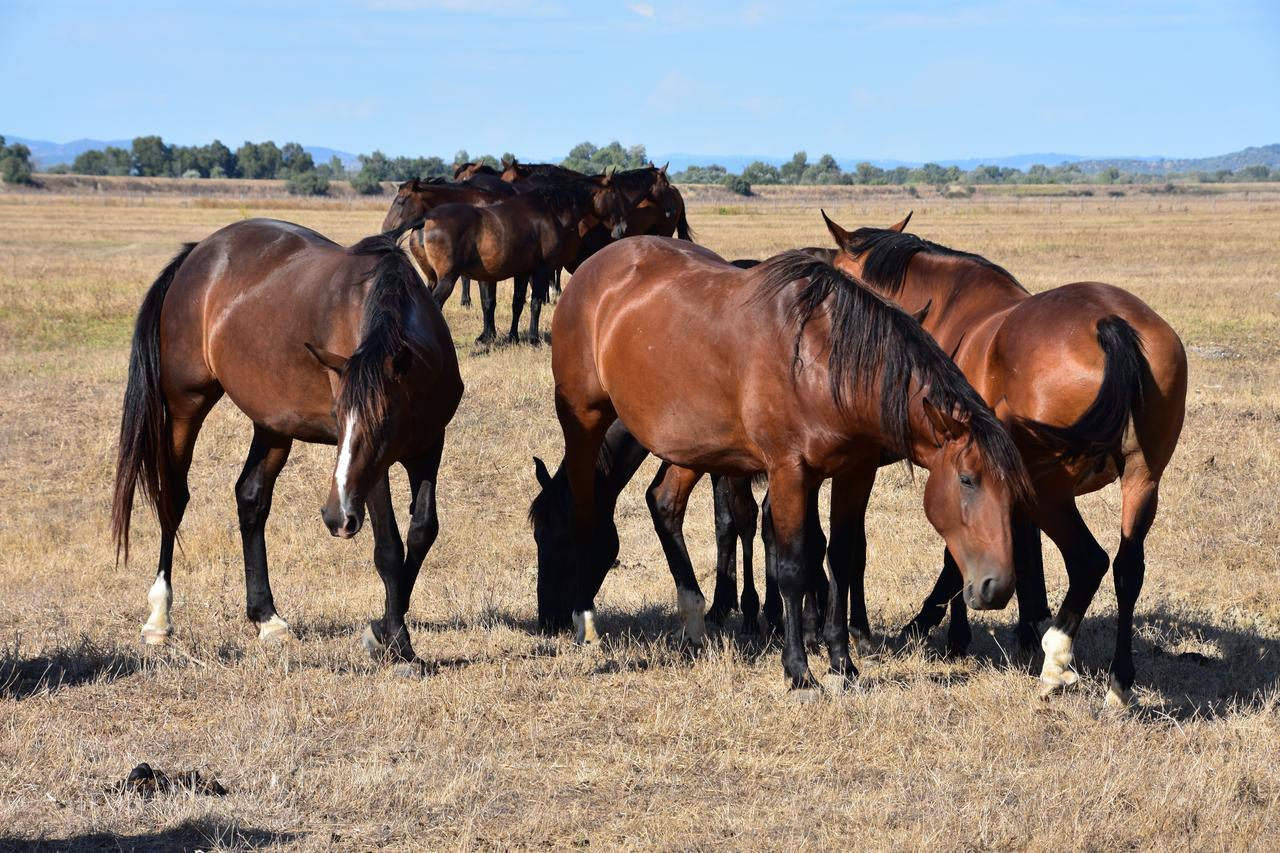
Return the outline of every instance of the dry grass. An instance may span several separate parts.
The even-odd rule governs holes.
[[[1037,662],[1013,653],[1010,612],[977,616],[973,657],[958,662],[888,643],[862,662],[865,691],[800,707],[786,700],[776,648],[740,649],[726,636],[694,659],[676,644],[672,585],[641,499],[648,466],[621,503],[622,561],[599,599],[607,641],[594,653],[534,635],[534,549],[523,516],[535,488],[530,457],[560,458],[546,348],[472,352],[479,314],[448,307],[468,390],[449,439],[441,485],[442,535],[424,570],[410,616],[418,651],[435,666],[423,681],[399,680],[363,657],[355,638],[382,601],[366,534],[347,544],[330,539],[318,518],[334,451],[300,446],[282,477],[268,531],[276,598],[300,639],[283,650],[260,649],[247,624],[232,488],[248,445],[248,423],[226,402],[212,415],[197,450],[184,550],[175,567],[177,637],[171,648],[144,652],[137,641],[157,536],[140,513],[133,566],[115,567],[107,531],[108,492],[130,325],[142,292],[177,246],[244,214],[281,216],[350,242],[376,228],[382,211],[357,201],[247,200],[231,207],[180,198],[0,194],[0,493],[7,497],[0,532],[0,848],[49,846],[371,848],[526,846],[984,848],[1276,848],[1280,841],[1280,301],[1280,197],[1255,191],[1211,198],[946,199],[848,193],[732,199],[710,190],[694,194],[690,219],[706,245],[732,258],[827,241],[815,209],[820,204],[846,225],[891,223],[913,206],[920,234],[993,257],[1034,289],[1088,277],[1130,287],[1169,319],[1191,347],[1192,385],[1185,437],[1164,486],[1138,618],[1138,708],[1119,717],[1100,714],[1115,608],[1107,582],[1081,632],[1079,689],[1046,705],[1033,699]],[[871,506],[868,598],[874,630],[891,637],[935,578],[940,546],[919,509],[921,484],[895,471],[884,474]],[[232,792],[223,800],[170,794],[147,802],[102,792],[143,759],[165,769],[211,772]],[[706,487],[690,509],[689,536],[708,593],[713,546]],[[1109,549],[1116,544],[1119,497],[1113,488],[1082,501],[1088,519]],[[1063,594],[1061,562],[1047,547],[1051,597]]]

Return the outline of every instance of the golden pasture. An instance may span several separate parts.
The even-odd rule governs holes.
[[[710,189],[690,192],[690,219],[702,243],[731,259],[828,242],[817,207],[847,226],[891,223],[914,207],[913,232],[992,258],[1034,290],[1089,278],[1130,288],[1171,321],[1189,347],[1191,386],[1183,440],[1165,479],[1136,623],[1137,705],[1125,714],[1101,712],[1113,634],[1114,595],[1105,579],[1076,647],[1082,683],[1048,703],[1035,698],[1039,660],[1016,650],[1012,611],[975,614],[972,656],[945,660],[938,631],[924,647],[901,647],[894,638],[935,579],[942,548],[919,507],[924,477],[883,471],[870,507],[867,597],[878,648],[860,661],[862,689],[802,706],[787,700],[776,646],[741,646],[725,631],[696,656],[679,644],[672,583],[642,497],[655,463],[647,462],[620,504],[621,556],[598,601],[605,642],[593,651],[535,633],[535,550],[524,516],[535,489],[532,455],[557,463],[562,445],[552,406],[549,347],[473,350],[480,312],[447,306],[468,389],[448,439],[439,489],[442,532],[418,582],[409,622],[427,677],[404,680],[366,658],[356,639],[383,602],[367,530],[350,543],[330,539],[318,516],[335,458],[333,448],[297,445],[278,486],[267,538],[276,601],[298,638],[283,648],[261,648],[243,615],[244,583],[232,488],[248,447],[249,423],[225,400],[209,419],[197,447],[182,549],[174,568],[176,635],[168,648],[144,649],[138,641],[158,542],[153,520],[137,512],[132,564],[116,566],[108,532],[109,494],[132,318],[143,292],[178,246],[246,215],[288,218],[348,244],[378,228],[387,200],[4,192],[0,206],[0,848],[50,846],[358,848],[525,847],[1048,849],[1100,848],[1275,849],[1280,841],[1280,192],[1248,187],[1213,196],[1145,194],[1075,198],[982,194],[960,200],[817,188],[738,199]],[[220,799],[177,792],[147,800],[106,791],[138,762],[214,775],[230,792]],[[704,591],[711,592],[714,557],[709,488],[698,487],[686,531]],[[1113,486],[1082,501],[1086,518],[1109,551],[1118,541],[1119,491]],[[1066,588],[1057,552],[1044,544],[1053,603]],[[509,286],[499,287],[499,329],[509,315]],[[401,512],[408,504],[402,477],[395,482]]]

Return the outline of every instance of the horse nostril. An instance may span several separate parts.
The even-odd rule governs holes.
[[[344,532],[349,535],[354,535],[358,530],[360,526],[359,518],[354,514],[347,514],[345,519]]]

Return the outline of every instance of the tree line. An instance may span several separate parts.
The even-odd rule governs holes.
[[[378,150],[358,156],[359,168],[348,170],[336,155],[320,165],[299,143],[246,142],[233,151],[218,139],[205,146],[169,145],[158,135],[135,137],[128,149],[112,146],[80,153],[72,164],[55,166],[47,171],[101,176],[284,179],[290,192],[307,195],[326,194],[331,180],[347,179],[359,193],[381,194],[383,182],[452,177],[454,166],[478,161],[498,169],[516,158],[511,154],[474,156],[460,149],[448,163],[442,157],[391,157]],[[1157,183],[1178,179],[1202,183],[1280,181],[1280,169],[1257,164],[1237,169],[1159,174],[1123,171],[1113,166],[1090,172],[1076,164],[1034,165],[1027,169],[982,165],[970,170],[933,163],[884,169],[865,161],[846,172],[830,153],[811,161],[803,150],[779,166],[755,160],[736,175],[720,165],[691,166],[670,176],[677,183],[718,184],[740,194],[751,195],[753,185],[869,185],[955,187],[995,184],[1094,184]],[[589,174],[640,167],[649,162],[644,144],[626,147],[615,140],[601,148],[587,141],[573,147],[559,164]],[[11,183],[29,182],[33,170],[28,149],[22,145],[6,145],[0,136],[0,177]]]

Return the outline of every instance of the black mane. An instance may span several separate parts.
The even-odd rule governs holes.
[[[377,256],[372,283],[363,306],[360,344],[348,360],[344,373],[337,408],[342,415],[355,414],[366,434],[376,433],[385,418],[389,401],[386,362],[408,352],[415,355],[423,351],[424,343],[416,339],[406,325],[406,319],[419,311],[426,294],[424,286],[398,243],[399,234],[394,231],[365,238],[347,250],[351,256]]]
[[[844,248],[853,257],[865,256],[862,277],[868,282],[890,295],[898,294],[903,285],[908,265],[913,257],[919,253],[965,259],[1001,276],[1020,289],[1025,290],[1015,277],[1002,267],[979,255],[952,249],[924,239],[914,234],[886,229],[864,227],[852,232],[850,244]]]
[[[888,302],[866,286],[811,253],[792,250],[769,259],[757,267],[763,294],[777,299],[795,281],[804,279],[790,311],[798,324],[794,346],[795,370],[801,369],[800,346],[805,326],[822,305],[826,305],[831,324],[830,354],[828,367],[831,395],[841,409],[855,388],[880,397],[881,421],[888,449],[910,460],[912,436],[909,414],[912,380],[924,388],[930,401],[943,412],[958,410],[969,419],[969,438],[983,453],[988,463],[1010,486],[1017,498],[1031,493],[1021,456],[1007,431],[956,366],[912,317]]]

